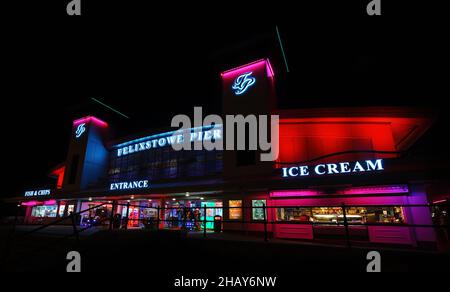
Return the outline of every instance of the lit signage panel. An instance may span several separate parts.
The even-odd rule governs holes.
[[[51,190],[49,189],[45,189],[41,190],[38,190],[26,191],[24,195],[26,197],[32,197],[47,196],[51,194]]]
[[[384,170],[382,158],[376,160],[370,160],[351,162],[330,163],[326,164],[320,164],[313,166],[298,166],[288,167],[282,168],[282,178],[295,177],[303,177],[313,175],[321,176],[326,175],[345,174],[367,172],[382,171]]]
[[[115,183],[111,183],[110,185],[110,189],[111,191],[122,190],[137,189],[141,189],[148,188],[149,186],[148,180],[141,180],[139,181],[121,182]]]
[[[180,144],[184,143],[184,134],[174,135],[175,131],[171,131],[164,133],[150,136],[126,142],[115,146],[117,155],[119,157],[132,154],[137,152],[169,146],[175,144]],[[191,129],[191,131],[188,135],[191,142],[213,140],[222,139],[222,125],[213,125],[215,126],[210,126],[195,128]]]

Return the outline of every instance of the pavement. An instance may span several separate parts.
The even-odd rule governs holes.
[[[15,271],[64,272],[67,264],[66,256],[68,251],[79,251],[82,257],[82,270],[88,272],[119,272],[140,271],[156,273],[164,272],[164,277],[168,278],[172,275],[183,273],[227,273],[234,272],[275,274],[285,272],[365,272],[368,261],[366,257],[369,250],[378,250],[381,255],[382,271],[397,272],[431,272],[448,271],[449,253],[378,247],[353,246],[349,248],[341,244],[327,244],[274,239],[265,242],[261,236],[227,233],[208,233],[204,239],[203,232],[186,233],[179,231],[169,230],[153,231],[136,229],[132,230],[115,230],[111,232],[102,228],[94,228],[81,235],[79,241],[65,236],[71,233],[71,226],[53,226],[47,230],[32,235],[18,236],[14,239],[7,257],[2,259],[2,271],[10,272]],[[0,241],[7,239],[7,229],[0,228]],[[29,231],[31,227],[18,227],[18,234]]]

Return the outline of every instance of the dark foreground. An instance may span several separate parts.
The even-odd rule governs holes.
[[[448,272],[449,254],[419,251],[366,248],[350,248],[335,246],[321,246],[271,240],[267,243],[259,239],[245,241],[238,237],[218,240],[212,235],[204,239],[201,234],[187,235],[173,231],[161,231],[130,230],[126,231],[99,231],[81,236],[79,243],[72,238],[63,238],[50,233],[16,238],[12,244],[8,257],[2,261],[2,272],[65,272],[68,261],[65,257],[70,250],[80,251],[82,272],[146,272],[149,278],[155,277],[162,283],[173,284],[175,277],[195,275],[251,275],[278,276],[282,278],[285,273],[312,272],[318,273],[355,272],[365,272],[368,261],[366,257],[368,250],[378,250],[381,255],[381,267],[383,272]],[[2,236],[2,251],[5,250],[5,231]],[[286,282],[293,279],[286,276]]]

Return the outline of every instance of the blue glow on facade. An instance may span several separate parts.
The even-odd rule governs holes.
[[[76,130],[75,134],[76,134],[75,136],[77,139],[82,136],[82,135],[85,131],[86,130],[85,125],[85,123],[81,123],[83,124],[79,124]]]
[[[253,72],[247,72],[237,77],[232,86],[232,89],[236,91],[233,92],[237,95],[240,95],[246,92],[251,86],[255,84],[256,80],[254,77],[250,76]]]

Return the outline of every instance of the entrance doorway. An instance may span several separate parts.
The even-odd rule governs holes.
[[[178,200],[172,201],[166,203],[164,214],[164,228],[171,229],[185,229],[191,231],[200,231],[204,229],[205,212],[204,211],[206,206],[206,221],[207,219],[206,229],[211,231],[214,227],[213,221],[215,216],[223,216],[223,212],[222,208],[223,204],[221,200]]]

